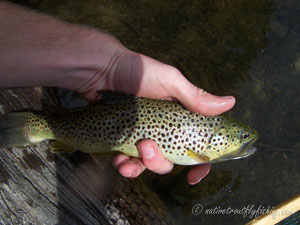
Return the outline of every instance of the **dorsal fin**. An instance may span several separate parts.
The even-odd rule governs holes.
[[[136,101],[138,98],[136,96],[128,94],[125,94],[121,92],[107,91],[98,91],[97,93],[99,97],[94,101],[87,105],[78,107],[76,108],[66,109],[59,112],[57,112],[51,116],[58,117],[66,113],[71,113],[82,110],[82,108],[91,107],[89,106],[93,107],[96,105],[102,106],[100,105],[102,104],[106,104],[104,105],[112,104],[116,104],[128,101]]]
[[[121,92],[113,91],[98,91],[97,93],[99,97],[96,101],[102,103],[100,102],[108,103],[113,102],[113,103],[117,102],[130,101],[134,101],[138,98],[135,96],[130,94],[126,94]]]

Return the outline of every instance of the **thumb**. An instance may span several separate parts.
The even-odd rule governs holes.
[[[171,171],[173,167],[173,163],[172,163],[163,157],[163,155],[158,146],[153,140],[146,139],[139,142],[137,146],[138,149],[144,165],[150,170],[157,173],[161,174],[165,174]]]
[[[234,106],[235,102],[235,98],[232,96],[218,96],[210,94],[203,90],[190,83],[179,71],[176,76],[176,82],[172,82],[173,86],[171,86],[172,97],[177,99],[179,101],[188,109],[194,112],[198,112],[202,114],[210,116],[217,115],[229,110]]]

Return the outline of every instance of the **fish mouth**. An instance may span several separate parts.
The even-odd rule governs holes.
[[[211,163],[223,161],[234,160],[238,159],[245,158],[253,154],[257,151],[257,148],[256,148],[252,146],[258,139],[258,137],[255,138],[244,143],[238,151],[238,153],[233,155],[234,154],[227,155],[211,161],[208,163]]]
[[[249,142],[244,143],[240,149],[237,155],[237,157],[244,158],[248,156],[253,154],[257,150],[256,148],[252,146],[258,139],[258,137],[254,138],[254,139],[249,141]]]

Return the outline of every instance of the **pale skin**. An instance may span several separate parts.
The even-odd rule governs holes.
[[[218,115],[232,108],[235,103],[235,98],[231,96],[220,97],[208,93],[192,84],[174,67],[167,65],[141,54],[129,50],[113,37],[93,29],[69,24],[52,17],[30,11],[14,5],[0,2],[0,87],[23,87],[42,86],[66,88],[80,92],[90,101],[94,98],[97,90],[108,90],[125,92],[138,96],[159,99],[171,99],[179,101],[189,110],[207,115]],[[162,156],[161,152],[155,142],[151,140],[143,140],[137,144],[141,158],[132,158],[121,154],[115,157],[113,164],[123,176],[133,178],[139,176],[146,168],[154,172],[161,174],[169,173],[173,169],[173,164]],[[187,180],[189,184],[196,184],[209,173],[210,164],[193,166],[188,173]]]

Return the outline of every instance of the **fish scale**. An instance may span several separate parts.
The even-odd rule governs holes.
[[[140,157],[136,145],[141,139],[152,139],[157,143],[165,158],[169,159],[173,163],[184,165],[191,165],[237,158],[244,154],[243,156],[248,156],[245,152],[253,143],[257,138],[257,132],[253,129],[225,116],[205,116],[198,113],[190,112],[177,102],[127,97],[129,98],[106,98],[101,100],[95,104],[63,112],[53,116],[47,117],[30,113],[23,114],[25,122],[23,122],[24,144],[36,143],[46,139],[52,140],[51,145],[52,150],[58,152],[62,149],[66,151],[80,150],[84,152],[96,154],[104,154],[117,151],[122,152],[129,156]],[[14,118],[13,114],[9,117]],[[21,118],[20,114],[16,113]]]

